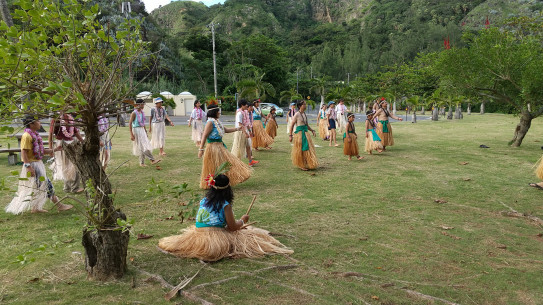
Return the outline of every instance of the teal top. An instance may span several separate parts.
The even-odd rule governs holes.
[[[145,115],[143,112],[143,110],[141,113],[136,110],[134,110],[133,113],[135,113],[136,117],[132,122],[132,128],[143,127],[145,127]]]
[[[305,133],[308,132],[308,127],[307,125],[303,125],[301,126],[297,126],[295,133],[302,132],[302,151],[308,151],[309,149],[309,145],[307,137]]]
[[[207,138],[207,143],[212,143],[216,142],[223,143],[223,145],[226,149],[227,148],[223,141],[221,136],[220,136],[219,132],[214,123],[212,123],[213,128]]]
[[[257,109],[254,109],[253,112],[253,120],[262,120],[261,113],[260,109],[259,108],[257,112]]]
[[[200,202],[200,206],[196,218],[196,224],[195,224],[197,228],[210,227],[220,227],[224,228],[226,225],[226,221],[224,211],[224,207],[230,204],[226,201],[224,202],[221,208],[218,212],[210,210],[212,209],[204,206],[207,201],[207,198],[203,198]]]

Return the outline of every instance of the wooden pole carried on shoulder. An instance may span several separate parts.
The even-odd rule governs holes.
[[[246,215],[249,215],[249,213],[255,201],[257,196],[255,195],[253,195],[253,198],[251,203],[246,213]]]

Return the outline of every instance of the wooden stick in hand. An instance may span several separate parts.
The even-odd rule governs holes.
[[[253,195],[253,198],[251,203],[246,213],[246,215],[249,215],[249,213],[255,201],[257,196],[255,195]]]

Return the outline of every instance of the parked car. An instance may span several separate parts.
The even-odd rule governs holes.
[[[277,104],[269,103],[261,103],[260,105],[262,113],[263,116],[267,116],[270,112],[271,107],[275,107],[277,116],[283,117],[283,109],[276,105]]]

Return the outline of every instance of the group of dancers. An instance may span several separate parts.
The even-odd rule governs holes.
[[[207,190],[201,202],[196,219],[196,225],[184,230],[182,234],[161,239],[158,246],[164,251],[182,257],[192,257],[208,261],[214,261],[226,257],[256,257],[266,254],[293,253],[264,230],[247,225],[249,218],[248,213],[236,221],[232,210],[233,198],[232,187],[250,178],[258,161],[254,159],[254,151],[271,149],[277,134],[276,108],[272,107],[268,115],[263,116],[260,107],[260,100],[249,101],[241,99],[236,112],[234,128],[225,127],[220,120],[221,112],[218,105],[210,105],[205,113],[197,100],[189,121],[192,131],[192,139],[198,148],[198,157],[202,159],[200,187]],[[26,127],[21,146],[22,158],[24,163],[22,176],[29,172],[36,178],[25,181],[36,185],[19,187],[18,195],[5,210],[17,214],[29,209],[33,212],[44,212],[43,205],[48,197],[54,202],[58,202],[51,182],[46,176],[41,159],[45,153],[62,152],[60,141],[83,140],[70,115],[61,113],[59,124],[51,123],[51,134],[56,137],[58,147],[45,149],[37,131],[40,127],[39,119],[29,118],[25,123]],[[136,100],[135,108],[130,117],[129,126],[130,137],[133,142],[133,154],[138,156],[140,166],[145,166],[145,159],[149,159],[153,165],[161,161],[153,156],[152,149],[159,149],[160,156],[165,156],[165,121],[173,125],[162,105],[162,100],[156,97],[148,126],[153,138],[149,142],[143,100]],[[316,136],[316,131],[311,127],[306,113],[307,105],[306,100],[297,100],[287,116],[287,129],[289,140],[292,144],[291,159],[293,165],[305,171],[318,168],[319,164],[312,138]],[[329,146],[338,146],[335,136],[337,125],[343,133],[345,155],[360,159],[353,113],[347,113],[341,100],[336,111],[334,102],[329,103],[319,111],[318,126],[320,137],[329,141]],[[388,117],[402,120],[388,113],[386,100],[381,100],[366,121],[366,151],[381,151],[394,143]],[[54,173],[62,173],[66,192],[81,192],[76,169],[65,156],[57,155],[54,161],[59,169]],[[99,126],[102,135],[100,143],[104,156],[102,161],[104,168],[110,158],[111,142],[103,126]],[[232,147],[230,151],[223,141],[224,133],[235,133]],[[59,210],[69,209],[73,206],[58,203]],[[24,192],[30,190],[40,189],[41,192]]]

